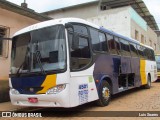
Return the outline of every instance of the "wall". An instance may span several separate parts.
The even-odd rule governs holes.
[[[89,4],[91,5],[86,5],[69,8],[65,8],[60,10],[49,12],[46,15],[56,19],[56,18],[71,17],[75,17],[85,19],[100,26],[102,26],[108,29],[116,32],[125,36],[127,36],[135,39],[135,30],[138,31],[139,35],[137,39],[138,40],[141,42],[141,35],[145,36],[144,37],[144,44],[150,45],[150,39],[152,42],[151,48],[152,46],[155,50],[155,48],[154,44],[157,44],[157,37],[156,33],[148,26],[146,21],[131,7],[130,6],[118,8],[110,9],[102,11],[99,8],[97,4]],[[159,49],[158,45],[157,45],[156,50]]]
[[[147,41],[147,27],[145,31],[141,26],[139,26],[132,18],[131,21],[131,37],[135,39],[141,42],[141,35],[144,35],[144,44],[148,43],[147,42],[146,39]],[[138,31],[138,38],[136,39],[135,36],[135,31]]]
[[[131,6],[129,10],[131,19],[135,21],[143,30],[147,31],[147,22],[134,10]]]
[[[97,3],[94,3],[92,4],[80,6],[72,7],[65,9],[66,8],[58,10],[51,12],[45,14],[48,15],[48,16],[56,19],[57,18],[73,17],[85,19],[88,18],[95,16],[97,16],[99,14],[99,10],[100,11],[98,6]]]
[[[157,53],[160,53],[160,36],[158,36],[157,43],[158,43],[157,48]]]
[[[94,17],[88,18],[86,20],[96,24],[100,26],[104,26],[103,27],[118,33],[125,36],[130,37],[130,19],[129,8],[131,7],[125,7],[121,8],[111,9],[99,12],[99,15],[98,15]]]
[[[157,41],[158,45],[157,43],[157,49],[156,53],[159,54],[160,54],[160,31],[156,31],[157,36],[158,38],[157,37]]]
[[[135,31],[138,31],[138,36],[137,40],[141,42],[142,43],[142,40],[141,35],[145,36],[144,37],[144,41],[143,45],[144,44],[151,46],[156,51],[158,50],[158,46],[157,41],[158,43],[157,38],[157,34],[148,26],[147,25],[147,24],[141,16],[136,13],[136,11],[132,8],[130,8],[131,24],[131,37],[135,39],[136,39],[135,36]],[[152,44],[150,44],[150,39],[152,42]],[[156,49],[154,45],[156,44]]]
[[[155,50],[156,51],[158,50],[158,43],[157,39],[158,39],[157,35],[148,25],[147,32],[147,45],[149,45],[149,40],[153,41],[152,42],[152,46],[150,47],[153,47]],[[155,43],[156,45],[156,50],[154,46],[154,45]]]
[[[124,7],[115,9],[111,9],[103,11],[100,10],[97,4],[89,4],[91,5],[87,5],[75,7],[59,10],[47,13],[48,16],[56,19],[56,18],[73,17],[81,18],[96,24],[100,26],[102,26],[106,28],[114,31],[126,36],[130,37],[130,29],[129,8],[131,7]]]

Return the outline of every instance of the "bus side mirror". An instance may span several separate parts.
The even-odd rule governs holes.
[[[79,35],[76,33],[74,33],[72,43],[72,49],[74,49],[74,50],[79,48]]]
[[[72,28],[73,30],[73,25],[70,23],[66,23],[65,26],[66,29]]]
[[[79,48],[79,35],[78,34],[74,32],[74,28],[72,24],[70,23],[66,23],[65,26],[65,28],[69,30],[71,32],[72,32],[73,35],[72,38],[73,36],[72,41],[72,49],[74,50]]]

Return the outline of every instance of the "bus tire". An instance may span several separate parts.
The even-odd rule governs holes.
[[[151,85],[151,78],[149,74],[147,77],[147,84],[143,87],[146,89],[150,89]]]
[[[111,97],[111,88],[110,84],[106,81],[105,80],[101,82],[103,83],[100,85],[99,92],[99,99],[97,100],[97,104],[102,107],[107,106],[109,104]]]

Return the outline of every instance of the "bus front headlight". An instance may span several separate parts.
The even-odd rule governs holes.
[[[9,89],[11,90],[11,94],[17,95],[20,94],[18,90],[11,88],[13,89]]]
[[[67,84],[61,84],[63,85],[58,85],[54,87],[49,89],[46,93],[47,94],[56,94],[60,92],[65,89],[66,85]]]

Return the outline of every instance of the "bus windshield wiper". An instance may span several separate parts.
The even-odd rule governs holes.
[[[46,75],[45,69],[44,71],[40,58],[41,60],[41,55],[40,51],[37,50],[35,54],[36,58],[37,61],[42,73],[45,75]]]
[[[16,75],[19,76],[20,74],[20,70],[23,66],[25,64],[27,55],[29,51],[29,47],[28,46],[25,54],[25,59],[24,60],[18,69]]]

